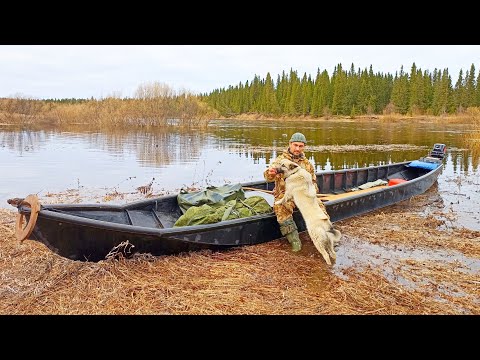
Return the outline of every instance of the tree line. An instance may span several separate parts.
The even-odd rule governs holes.
[[[263,80],[257,75],[250,81],[226,88],[215,89],[211,92],[198,95],[204,101],[219,112],[223,116],[229,117],[247,113],[263,114],[269,116],[310,116],[315,117],[337,115],[390,114],[394,113],[416,115],[439,115],[461,113],[467,108],[480,106],[480,73],[475,78],[475,67],[473,63],[468,71],[460,70],[458,78],[454,86],[447,67],[443,70],[435,69],[432,74],[427,70],[423,71],[413,63],[408,74],[402,67],[395,75],[374,72],[371,64],[368,70],[355,69],[353,62],[348,72],[338,63],[330,77],[327,71],[318,69],[315,79],[305,73],[300,79],[297,72],[291,69],[289,73],[283,71],[274,82],[269,72]]]

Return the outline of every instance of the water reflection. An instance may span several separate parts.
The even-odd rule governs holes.
[[[414,144],[430,148],[434,142],[447,144],[459,147],[461,143],[459,138],[471,129],[471,126],[458,124],[442,124],[417,122],[411,123],[398,123],[339,121],[320,121],[303,122],[295,121],[272,122],[268,121],[250,121],[238,122],[212,121],[209,126],[217,136],[229,141],[233,141],[243,144],[247,143],[253,146],[266,145],[275,146],[279,142],[287,144],[289,136],[295,132],[300,131],[305,134],[310,144],[337,145],[354,144],[358,145],[373,144]]]
[[[82,142],[86,151],[93,151],[108,152],[111,156],[124,159],[126,154],[134,153],[139,162],[151,165],[166,165],[183,161],[186,154],[188,158],[193,159],[198,158],[204,143],[210,141],[206,139],[212,135],[190,132],[175,133],[158,130],[154,132],[145,130],[117,129],[106,132],[89,131],[76,126],[76,131],[67,131],[63,129],[51,130],[16,129],[11,127],[5,128],[0,127],[0,147],[6,148],[15,152],[17,156],[23,156],[25,152],[36,152],[45,150],[42,146],[53,142],[62,143],[69,143],[74,147]],[[81,158],[83,154],[76,154]]]
[[[89,138],[89,142],[93,149],[100,149],[121,156],[126,153],[133,153],[141,165],[158,166],[162,166],[184,162],[186,153],[188,159],[194,160],[199,158],[203,144],[208,141],[208,135],[202,134],[197,134],[192,132],[176,133],[163,132],[133,131],[117,131],[107,134],[100,133],[92,134]]]
[[[427,154],[434,143],[446,143],[448,151],[445,169],[439,180],[445,182],[439,189],[446,192],[454,186],[445,180],[459,176],[479,178],[479,159],[463,148],[463,135],[471,129],[467,126],[456,124],[437,124],[417,122],[413,124],[397,123],[338,121],[309,122],[281,121],[216,121],[211,122],[207,131],[165,131],[157,129],[131,129],[117,128],[101,131],[78,126],[59,129],[30,129],[7,126],[0,126],[0,161],[2,165],[0,179],[0,207],[9,207],[5,199],[37,192],[58,192],[70,188],[89,188],[124,191],[130,191],[155,179],[154,188],[173,191],[185,186],[219,185],[228,182],[241,182],[262,180],[263,169],[287,146],[291,133],[302,131],[309,141],[306,154],[315,166],[317,171],[369,166],[416,159]]]
[[[50,140],[49,134],[44,131],[34,131],[23,129],[2,129],[0,126],[0,147],[10,149],[15,151],[18,156],[22,156],[25,152],[29,152],[39,150],[39,147]]]

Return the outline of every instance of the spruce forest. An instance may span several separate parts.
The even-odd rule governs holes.
[[[403,67],[394,74],[374,73],[372,66],[367,70],[355,69],[353,63],[348,71],[343,69],[341,63],[336,66],[331,76],[327,71],[318,69],[315,79],[305,73],[300,79],[297,72],[291,69],[289,73],[284,72],[274,81],[268,72],[264,80],[256,75],[253,80],[213,91],[200,97],[223,116],[230,117],[241,114],[253,113],[276,117],[283,116],[295,117],[308,116],[315,117],[337,115],[349,116],[394,113],[416,115],[422,114],[437,115],[460,113],[469,107],[480,107],[480,73],[476,78],[474,64],[466,71],[460,70],[458,78],[454,85],[447,69],[440,70],[434,69],[432,73],[427,70],[423,71],[413,63],[409,72],[404,71]]]

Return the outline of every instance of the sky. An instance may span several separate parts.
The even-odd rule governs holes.
[[[219,88],[237,85],[253,79],[256,74],[264,79],[269,71],[274,81],[283,70],[288,73],[292,68],[301,78],[305,72],[315,78],[318,68],[331,74],[338,63],[348,70],[353,62],[355,69],[369,68],[371,64],[374,72],[390,73],[394,75],[403,66],[408,73],[413,63],[424,71],[448,68],[454,85],[457,80],[460,69],[469,70],[472,63],[476,66],[476,76],[480,67],[480,45],[0,45],[0,97],[22,97],[39,99],[58,98],[80,98],[133,97],[140,86],[156,83],[168,84],[175,91],[187,91],[195,93],[206,93]]]

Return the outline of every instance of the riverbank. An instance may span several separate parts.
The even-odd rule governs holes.
[[[334,115],[318,117],[306,116],[295,116],[297,117],[285,116],[273,117],[260,114],[251,113],[245,114],[240,114],[233,117],[219,117],[218,120],[229,120],[233,119],[250,121],[267,121],[271,120],[316,122],[327,121],[346,122],[369,121],[392,122],[409,122],[413,121],[430,123],[435,122],[446,123],[469,124],[473,124],[480,121],[480,112],[475,109],[459,114],[447,114],[438,116],[428,115],[413,115],[391,114],[378,114],[353,116]]]
[[[435,186],[424,194],[380,210],[334,224],[343,234],[341,243],[337,251],[337,262],[332,268],[328,267],[312,245],[307,233],[300,234],[305,246],[300,253],[292,253],[286,240],[280,239],[264,244],[244,247],[224,252],[201,252],[159,257],[141,254],[131,259],[109,260],[92,263],[73,261],[57,256],[43,245],[33,241],[18,242],[14,235],[15,211],[0,209],[0,268],[2,275],[0,290],[2,301],[1,314],[476,314],[480,314],[480,232],[451,226],[451,214],[445,211],[437,190]],[[83,199],[56,196],[51,193],[48,202],[77,202]]]

